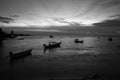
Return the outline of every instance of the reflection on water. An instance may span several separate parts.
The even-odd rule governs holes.
[[[119,68],[120,66],[118,65],[120,60],[120,49],[120,38],[118,37],[113,37],[113,41],[109,42],[107,37],[100,37],[102,38],[92,37],[56,37],[53,39],[51,39],[47,37],[43,37],[31,38],[27,37],[23,40],[6,40],[2,43],[0,43],[0,58],[4,60],[1,61],[7,60],[5,59],[9,58],[9,54],[7,54],[11,51],[15,53],[16,52],[20,52],[33,47],[32,56],[29,56],[21,60],[16,61],[15,69],[16,73],[19,73],[19,75],[23,75],[26,74],[30,76],[32,75],[33,76],[31,73],[37,74],[35,76],[39,74],[40,76],[45,75],[48,73],[55,75],[59,74],[63,75],[65,74],[78,75],[87,74],[93,72],[99,72],[103,73],[103,72],[107,73],[111,72],[116,74],[116,72],[117,70],[119,74]],[[43,48],[43,44],[48,44],[49,42],[50,41],[62,41],[61,47],[59,48],[58,48],[47,50],[44,52]],[[84,40],[84,43],[82,44],[80,43],[76,44],[73,40],[77,38],[80,40]],[[4,68],[7,68],[6,64],[4,64]],[[113,68],[117,69],[113,71]],[[112,66],[110,67],[108,69],[108,66]],[[23,73],[22,71],[27,71]],[[13,74],[16,75],[17,77],[17,74]]]

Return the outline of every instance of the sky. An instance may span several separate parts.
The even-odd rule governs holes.
[[[0,25],[5,26],[24,27],[48,27],[55,26],[59,27],[64,26],[94,26],[94,24],[105,23],[103,22],[109,21],[113,21],[120,20],[120,0],[0,0]]]

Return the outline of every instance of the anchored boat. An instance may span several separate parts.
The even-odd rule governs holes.
[[[49,49],[53,48],[60,47],[60,46],[62,42],[49,42],[49,44],[48,45],[44,44],[43,43],[44,49]]]
[[[24,57],[28,55],[32,55],[31,54],[32,49],[28,49],[28,50],[17,53],[9,52],[10,58],[12,60]]]
[[[85,41],[83,40],[75,39],[74,42],[77,43],[83,43]]]

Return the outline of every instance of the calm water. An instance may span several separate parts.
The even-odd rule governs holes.
[[[63,75],[73,75],[77,76],[79,73],[79,77],[81,75],[95,73],[101,73],[107,75],[105,74],[112,73],[108,75],[107,76],[120,73],[119,67],[120,53],[120,38],[118,37],[113,37],[113,41],[108,41],[108,37],[99,37],[101,38],[95,37],[60,37],[56,36],[55,38],[51,38],[51,39],[47,37],[40,37],[36,36],[38,37],[25,37],[25,39],[23,40],[19,40],[15,39],[11,40],[6,40],[1,43],[0,44],[0,64],[1,70],[4,69],[5,71],[3,71],[9,75],[10,74],[6,72],[7,69],[10,73],[12,73],[10,68],[11,66],[9,61],[9,57],[8,53],[11,51],[14,52],[18,52],[23,51],[30,48],[33,48],[32,55],[25,58],[23,59],[25,60],[20,60],[16,61],[16,66],[14,75],[18,76],[18,74],[23,75],[25,74],[30,76],[31,75],[33,76],[31,73],[34,73],[36,77],[37,76],[40,74],[44,75],[51,74],[48,76],[53,76],[52,74],[56,75],[56,76],[61,75],[65,74]],[[44,53],[42,44],[46,44],[50,41],[62,41],[61,48],[51,49],[53,50],[48,50],[45,52]],[[84,42],[83,44],[79,43],[78,44],[74,43],[74,39],[77,38],[80,40],[84,40]],[[21,72],[20,70],[26,70],[27,71],[21,74]],[[21,69],[19,70],[16,69]],[[114,67],[114,71],[113,69]],[[31,70],[32,68],[32,72]]]
[[[86,54],[88,52],[91,54],[97,54],[95,55],[102,54],[113,53],[118,52],[116,53],[120,52],[119,47],[120,49],[120,38],[118,37],[113,37],[113,41],[108,41],[108,37],[99,37],[101,38],[95,37],[58,37],[54,38],[42,37],[38,37],[34,36],[36,37],[27,37],[23,40],[19,40],[15,39],[11,40],[6,40],[2,42],[4,43],[0,43],[1,44],[0,49],[1,53],[1,57],[5,57],[10,55],[7,54],[11,51],[14,52],[18,52],[23,51],[30,48],[33,48],[32,54],[35,55],[44,55],[43,50],[43,45],[41,44],[48,44],[48,42],[53,41],[62,41],[61,48],[55,49],[53,51],[51,55],[53,54],[56,55],[62,55],[79,54]],[[78,38],[80,40],[84,40],[84,43],[83,44],[79,43],[74,43],[74,39],[75,39]],[[49,50],[45,53],[48,53],[49,55]]]

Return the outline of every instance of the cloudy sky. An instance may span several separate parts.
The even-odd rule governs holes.
[[[68,26],[72,25],[77,26],[93,26],[94,23],[101,23],[105,21],[114,20],[119,20],[120,18],[120,0],[0,0],[0,25],[13,26],[20,26],[24,27],[35,26],[39,27],[54,26]]]

